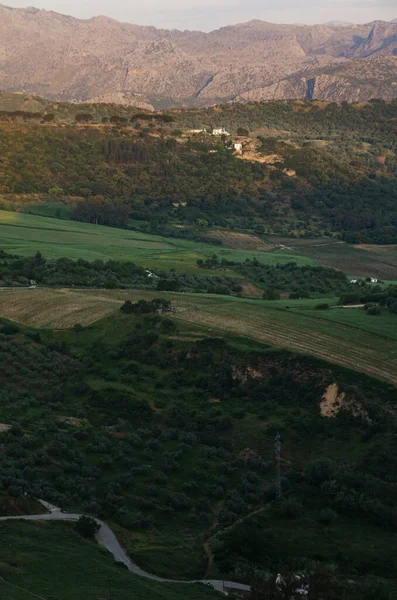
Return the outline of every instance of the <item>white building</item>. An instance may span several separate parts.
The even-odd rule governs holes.
[[[221,136],[223,135],[228,136],[232,135],[224,128],[214,128],[213,131],[213,135],[216,136]]]
[[[377,278],[373,278],[372,276],[371,281],[371,283],[378,283],[378,279]]]

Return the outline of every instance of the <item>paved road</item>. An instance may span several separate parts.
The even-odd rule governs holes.
[[[130,559],[119,543],[115,535],[108,525],[99,519],[95,519],[100,526],[100,529],[96,537],[98,543],[109,551],[117,562],[121,562],[127,567],[129,571],[135,574],[158,582],[179,583],[201,583],[210,585],[215,589],[219,591],[235,589],[237,590],[250,591],[250,586],[238,583],[220,580],[197,580],[193,581],[173,580],[156,576],[141,569],[134,563]],[[0,521],[11,520],[30,520],[34,521],[57,520],[76,521],[83,515],[75,514],[60,513],[49,513],[38,515],[12,516],[0,517]]]

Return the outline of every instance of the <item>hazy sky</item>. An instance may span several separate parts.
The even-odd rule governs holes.
[[[101,14],[123,21],[166,28],[212,30],[222,26],[252,19],[259,19],[281,23],[322,23],[332,20],[339,20],[360,23],[383,19],[388,21],[397,17],[397,0],[34,0],[33,5],[39,8],[49,9],[81,18],[86,18]],[[16,7],[25,7],[28,0],[0,0],[5,5]]]

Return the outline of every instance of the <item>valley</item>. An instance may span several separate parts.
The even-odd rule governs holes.
[[[0,517],[41,514],[43,499],[68,514],[86,515],[106,522],[131,561],[155,576],[179,581],[226,580],[253,587],[249,600],[268,600],[278,572],[288,582],[298,573],[317,593],[316,600],[390,600],[396,596],[397,368],[397,192],[396,100],[351,104],[295,100],[160,110],[108,104],[72,104],[3,91],[0,104]],[[12,600],[128,599],[203,600],[220,594],[205,585],[151,581],[128,571],[73,522],[0,520],[0,594]],[[377,25],[350,51],[350,29],[345,29],[345,63],[395,59],[381,40],[389,28]],[[170,49],[170,39],[152,47],[160,57]],[[341,50],[337,27],[331,45],[334,59]],[[57,18],[32,11],[31,20]],[[261,23],[248,26],[250,34],[264,31]],[[248,32],[241,26],[241,45]]]

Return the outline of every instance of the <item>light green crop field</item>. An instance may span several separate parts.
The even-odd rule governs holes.
[[[293,261],[299,264],[315,264],[314,260],[308,257],[270,252],[238,250],[204,243],[169,238],[120,229],[46,217],[0,210],[0,249],[10,253],[27,256],[39,251],[47,258],[57,258],[66,257],[74,259],[97,260],[129,260],[145,267],[163,269],[174,268],[179,271],[188,272],[198,272],[197,259],[205,259],[216,253],[220,258],[241,262],[247,258],[256,258],[266,264],[287,263]],[[234,272],[225,270],[222,274],[232,276]],[[204,270],[200,269],[200,274],[205,274]],[[215,274],[210,269],[207,274]]]
[[[363,308],[332,308],[328,310],[316,310],[312,308],[301,307],[297,310],[308,316],[314,317],[318,319],[324,319],[342,324],[389,338],[397,341],[397,320],[396,315],[391,314],[388,309],[382,309],[381,315],[375,316],[368,315]]]
[[[293,303],[289,302],[290,309],[275,307],[274,303],[220,296],[167,293],[160,293],[170,299],[176,308],[175,318],[205,328],[206,334],[215,335],[220,331],[236,334],[278,347],[313,355],[348,368],[376,377],[397,385],[397,318],[389,323],[387,338],[387,328],[380,327],[380,331],[369,330],[371,316],[360,315],[361,322],[368,328],[360,328],[359,321],[353,322],[354,326],[323,317],[326,311],[305,311],[305,306],[313,306],[310,301]],[[56,329],[69,328],[78,323],[86,326],[119,310],[122,303],[128,299],[135,301],[141,298],[148,299],[159,296],[159,291],[125,290],[25,289],[0,289],[0,316],[29,326]],[[382,317],[373,317],[373,327],[382,323]],[[347,319],[352,309],[340,309],[346,311]],[[356,313],[351,312],[352,320]]]

